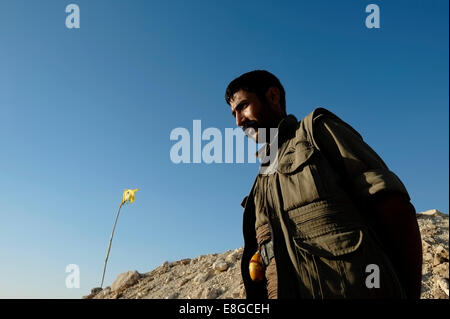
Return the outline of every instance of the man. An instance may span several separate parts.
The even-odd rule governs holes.
[[[277,127],[277,134],[275,138],[266,133],[267,143],[260,153],[263,158],[276,151],[276,161],[265,164],[276,168],[259,173],[249,194],[243,201],[244,213],[243,221],[244,243],[241,271],[248,299],[283,298],[419,298],[421,286],[422,246],[416,215],[407,191],[397,176],[391,172],[382,160],[363,140],[359,133],[328,110],[321,108],[314,110],[300,122],[292,115],[287,115],[284,88],[276,77],[267,71],[257,70],[242,75],[231,82],[226,89],[225,98],[239,127],[248,132],[253,130],[250,136],[257,141],[263,131]],[[253,281],[249,272],[249,261],[258,250],[261,254],[265,270],[265,278],[261,281]]]

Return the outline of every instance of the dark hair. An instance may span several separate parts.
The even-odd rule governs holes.
[[[255,71],[248,72],[242,75],[230,82],[226,89],[225,95],[225,99],[228,104],[230,104],[230,101],[235,93],[241,89],[245,91],[255,93],[259,99],[263,102],[267,101],[265,94],[270,87],[275,87],[279,89],[280,93],[280,103],[281,109],[285,114],[286,112],[285,91],[281,83],[277,77],[271,73],[267,71],[263,70],[253,70]]]

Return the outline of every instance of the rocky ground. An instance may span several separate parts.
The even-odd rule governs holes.
[[[431,210],[417,215],[422,237],[423,256],[422,279],[422,290],[421,299],[449,299],[449,216],[441,213],[435,210]]]
[[[112,285],[102,290],[97,288],[92,289],[91,294],[82,298],[89,299],[115,299],[119,298],[132,299],[217,299],[233,299],[246,298],[240,273],[240,261],[243,248],[239,248],[221,253],[204,255],[191,259],[184,259],[173,262],[166,262],[152,271],[145,273],[139,273],[135,271],[130,271],[119,275]],[[416,214],[421,231],[424,257],[422,288],[422,299],[449,299],[449,216],[434,210]]]
[[[227,298],[231,299],[245,298],[245,294],[242,281],[240,275],[240,259],[243,249],[240,248],[219,254],[202,255],[193,259],[184,259],[173,262],[165,262],[160,266],[148,273],[140,274],[136,271],[130,271],[119,275],[112,285],[100,291],[93,288],[92,294],[83,298],[90,298],[101,299],[106,298],[171,299],[175,298],[192,299],[204,299]]]

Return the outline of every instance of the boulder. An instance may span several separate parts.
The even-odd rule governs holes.
[[[219,261],[214,262],[212,266],[213,269],[219,271],[226,271],[228,269],[228,265],[225,261],[221,260],[217,260]]]
[[[135,284],[140,278],[140,274],[136,271],[129,271],[124,273],[123,273],[118,276],[111,286],[111,291],[117,291],[122,290]]]
[[[448,251],[443,248],[442,246],[438,246],[435,250],[435,252],[433,262],[433,266],[435,266],[445,262],[449,260],[449,255]]]
[[[194,283],[199,284],[206,282],[213,274],[213,272],[209,271],[205,272],[207,273],[201,273],[196,276],[193,281]]]
[[[104,298],[111,292],[111,288],[109,287],[107,287],[101,291],[97,294],[95,296],[96,299],[100,299]]]
[[[449,278],[449,264],[450,263],[446,262],[433,267],[433,274],[437,275],[442,278]]]
[[[426,253],[424,253],[423,256],[423,260],[426,261],[426,262],[434,260],[433,259],[433,254],[428,252]]]
[[[186,258],[179,261],[179,263],[183,265],[187,265],[191,263],[191,259],[190,258]]]
[[[436,216],[436,215],[440,216],[444,215],[444,214],[436,209],[433,209],[429,210],[419,213],[418,216]]]
[[[439,287],[445,292],[448,297],[449,295],[449,279],[447,278],[440,278],[437,283],[438,283]]]
[[[225,259],[226,262],[232,263],[236,262],[240,254],[239,253],[239,252],[234,251],[227,255],[227,257]]]

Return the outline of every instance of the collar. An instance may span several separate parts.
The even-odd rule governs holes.
[[[264,163],[264,159],[270,154],[270,150],[275,148],[275,142],[278,138],[277,145],[278,150],[284,143],[287,140],[293,136],[292,134],[294,134],[298,124],[298,120],[293,114],[288,115],[279,122],[276,132],[270,143],[267,143],[258,150],[255,155],[258,158]]]

